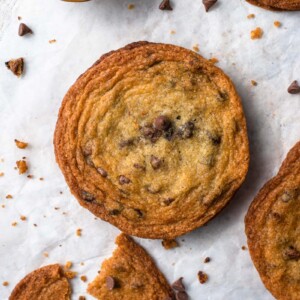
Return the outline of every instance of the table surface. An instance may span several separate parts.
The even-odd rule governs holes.
[[[135,41],[144,40],[176,44],[190,49],[198,44],[200,54],[207,58],[215,57],[219,59],[218,65],[231,77],[242,99],[248,126],[251,155],[250,169],[245,183],[225,210],[206,226],[178,239],[181,247],[168,251],[163,249],[159,240],[136,239],[148,250],[170,282],[182,276],[191,299],[237,299],[272,299],[270,293],[264,288],[252,263],[248,251],[241,248],[246,242],[243,220],[249,204],[264,182],[275,174],[288,150],[299,140],[300,116],[300,95],[289,95],[286,90],[290,83],[297,79],[300,83],[300,45],[299,22],[300,12],[284,13],[266,11],[252,6],[243,0],[219,0],[209,13],[205,13],[201,0],[172,0],[174,11],[159,11],[159,0],[134,0],[130,1],[112,0],[95,0],[83,3],[69,3],[56,0],[0,0],[0,171],[5,173],[0,180],[0,299],[7,299],[15,284],[28,273],[41,266],[53,263],[73,262],[72,270],[77,271],[79,276],[71,282],[74,293],[72,299],[78,299],[78,295],[85,295],[86,286],[78,277],[87,274],[89,282],[95,277],[103,259],[110,256],[115,246],[113,241],[119,232],[116,228],[98,219],[80,206],[71,194],[55,161],[52,142],[57,113],[64,95],[76,78],[104,53]],[[25,75],[18,79],[5,68],[4,61],[23,56],[25,60]],[[15,162],[24,156],[28,159],[29,173],[35,177],[30,179],[14,170]],[[33,35],[19,37],[17,33],[20,22],[24,22],[35,31]],[[259,26],[265,32],[260,40],[250,40],[250,31]],[[203,285],[198,284],[197,274],[200,269],[209,275],[209,281]],[[15,147],[14,139],[24,140],[30,144],[24,151]],[[272,24],[277,20],[283,24],[279,29]],[[210,263],[202,264],[206,256],[212,257]],[[127,9],[130,3],[136,4],[134,10]],[[82,236],[78,237],[75,231],[82,228]],[[10,286],[2,287],[2,281],[8,281]],[[20,221],[20,215],[27,216],[27,221]],[[250,13],[256,14],[254,19],[247,19]],[[11,194],[14,199],[6,199],[6,194]],[[257,86],[251,85],[251,80],[257,81]],[[49,43],[53,38],[57,42]],[[10,225],[16,221],[17,226]]]

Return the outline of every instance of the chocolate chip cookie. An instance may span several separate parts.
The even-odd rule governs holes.
[[[118,247],[114,252],[112,257],[104,261],[99,274],[94,281],[90,283],[87,290],[89,294],[98,299],[104,299],[117,300],[121,299],[128,300],[132,299],[147,300],[169,300],[173,299],[173,293],[171,288],[167,281],[158,269],[146,251],[131,238],[124,234],[117,236],[116,243]]]
[[[32,272],[22,279],[16,286],[8,299],[10,300],[70,300],[71,288],[67,279],[61,266],[56,264],[43,267]]]
[[[280,169],[277,175],[264,185],[252,203],[247,214],[245,219],[246,231],[250,253],[255,266],[258,271],[263,282],[267,289],[273,294],[276,299],[285,300],[296,300],[300,299],[300,141],[289,152]]]
[[[230,79],[218,68],[194,52],[177,46],[144,42],[137,42],[103,56],[77,80],[65,96],[59,113],[54,140],[56,159],[72,192],[81,204],[99,217],[118,227],[125,233],[142,237],[170,239],[186,233],[208,222],[227,204],[244,180],[248,169],[249,155],[246,124],[240,99]]]
[[[293,11],[300,10],[300,0],[245,0],[252,4],[266,9],[275,10],[279,10]]]

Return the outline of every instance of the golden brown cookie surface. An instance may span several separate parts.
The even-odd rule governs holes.
[[[284,300],[295,300],[300,299],[300,141],[289,152],[280,169],[277,175],[264,185],[252,203],[245,219],[247,237],[251,257],[257,269],[264,284],[277,299]]]
[[[72,192],[82,205],[99,217],[117,226],[125,233],[150,238],[166,238],[171,239],[194,229],[204,224],[217,214],[228,202],[243,181],[248,170],[249,156],[246,125],[240,100],[230,79],[220,70],[192,51],[172,45],[139,42],[105,55],[77,80],[65,97],[59,114],[54,141],[57,161]]]
[[[118,247],[114,252],[112,257],[104,261],[99,274],[94,281],[90,283],[87,290],[89,294],[98,299],[102,299],[119,300],[119,299],[130,300],[138,299],[143,300],[171,300],[173,295],[171,288],[165,278],[157,268],[148,253],[140,246],[134,242],[132,238],[124,234],[117,236],[116,243]]]
[[[272,10],[286,10],[291,11],[300,10],[300,0],[245,0],[252,4],[260,7]]]
[[[16,286],[11,294],[9,300],[62,300],[69,300],[71,291],[68,280],[64,274],[62,269],[59,264],[54,264],[43,267],[32,272],[22,279]]]

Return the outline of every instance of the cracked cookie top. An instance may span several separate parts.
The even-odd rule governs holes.
[[[244,180],[248,169],[249,158],[248,143],[245,120],[240,100],[230,79],[219,69],[195,53],[183,48],[171,45],[138,42],[107,54],[102,57],[76,81],[64,98],[58,118],[54,141],[57,161],[72,192],[82,205],[104,220],[108,221],[129,234],[150,238],[174,238],[204,224],[223,208]]]

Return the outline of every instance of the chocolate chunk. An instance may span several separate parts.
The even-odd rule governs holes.
[[[19,36],[23,36],[27,34],[31,34],[33,33],[31,29],[25,24],[24,23],[20,23],[18,32]]]
[[[95,196],[92,194],[83,190],[81,192],[81,196],[83,200],[90,202],[91,202],[95,200]]]
[[[206,257],[204,260],[204,263],[208,263],[212,260],[211,259],[210,257]]]
[[[193,132],[195,127],[194,123],[192,121],[188,121],[188,122],[180,126],[178,130],[178,135],[183,139],[191,138],[193,136]]]
[[[181,277],[178,279],[171,285],[174,290],[179,291],[185,291],[185,287],[183,283],[183,277]]]
[[[203,3],[206,11],[207,13],[211,7],[216,4],[217,0],[202,0]]]
[[[162,131],[166,131],[172,126],[172,122],[171,121],[168,117],[162,115],[158,117],[154,120],[154,128],[155,128]]]
[[[119,182],[121,185],[128,184],[132,181],[131,180],[125,176],[124,175],[120,175],[119,178]]]
[[[198,274],[198,278],[200,283],[202,284],[206,283],[208,279],[208,275],[202,271],[199,271]]]
[[[163,200],[163,203],[167,206],[168,206],[173,202],[174,202],[175,199],[171,198],[166,198],[168,199]]]
[[[135,140],[134,138],[129,138],[131,139],[123,140],[119,143],[119,147],[122,148],[127,147],[133,145]]]
[[[160,138],[161,134],[162,134],[160,130],[158,130],[151,125],[148,124],[142,127],[141,128],[141,132],[144,137],[145,138],[151,140],[152,143],[154,143]]]
[[[292,246],[289,247],[284,251],[283,255],[284,259],[289,260],[296,260],[300,259],[300,251],[299,251],[295,248]]]
[[[150,162],[151,165],[154,170],[159,169],[161,166],[163,161],[159,158],[153,155],[151,155]]]
[[[98,166],[97,171],[102,177],[107,177],[108,175],[108,174],[103,168],[99,167]]]
[[[19,58],[17,59],[13,59],[7,62],[5,62],[6,67],[10,70],[12,71],[12,73],[18,77],[19,77],[23,74],[24,66],[24,60],[23,58]]]
[[[296,80],[292,82],[290,86],[289,85],[287,92],[288,90],[288,93],[292,94],[296,94],[300,93],[300,87],[297,81]]]
[[[133,164],[134,168],[135,168],[139,170],[145,171],[146,169],[146,167],[140,164],[136,163]]]
[[[176,294],[176,300],[188,300],[189,297],[188,296],[186,292],[185,291],[181,291],[177,293]]]
[[[173,10],[172,8],[169,0],[163,0],[160,5],[159,8],[161,10]]]
[[[109,276],[107,277],[106,278],[106,286],[108,290],[114,290],[112,289],[116,288],[116,281],[113,277]]]

